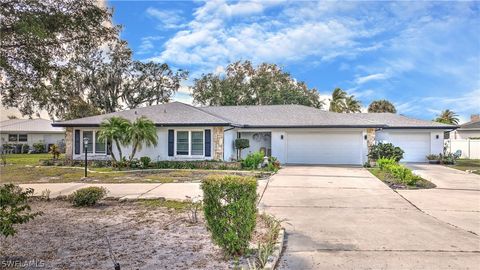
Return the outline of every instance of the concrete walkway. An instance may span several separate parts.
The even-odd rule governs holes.
[[[174,200],[184,200],[188,196],[193,197],[202,196],[202,191],[200,187],[200,183],[127,183],[120,184],[114,183],[82,183],[74,182],[72,183],[53,183],[31,184],[21,184],[21,188],[33,188],[35,197],[41,195],[43,191],[48,190],[50,191],[50,197],[54,198],[61,195],[68,195],[81,188],[92,186],[105,187],[108,191],[107,197],[122,199],[147,199],[162,198]],[[265,187],[267,180],[258,180],[258,193],[261,194]]]
[[[284,221],[287,233],[286,249],[279,266],[280,269],[460,269],[477,269],[480,264],[480,238],[476,235],[454,226],[450,225],[419,210],[364,169],[359,167],[299,166],[285,168],[272,177],[261,203],[261,207]]]
[[[480,235],[480,176],[478,175],[439,165],[419,164],[407,164],[415,173],[436,184],[438,188],[422,190],[399,190],[398,193],[411,202],[424,212],[438,219],[463,229]]]

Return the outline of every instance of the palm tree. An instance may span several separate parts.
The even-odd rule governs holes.
[[[116,162],[117,160],[114,154],[112,150],[112,144],[110,143],[113,141],[115,142],[119,155],[119,159],[118,160],[122,160],[123,158],[121,146],[128,144],[127,135],[127,131],[131,125],[130,121],[122,117],[112,117],[105,120],[101,123],[100,129],[98,135],[98,139],[102,141],[111,142],[109,143],[107,143],[108,150],[113,160]]]
[[[152,146],[156,146],[158,138],[157,131],[155,124],[149,119],[143,116],[134,121],[129,127],[127,131],[127,137],[128,135],[127,141],[133,144],[132,151],[129,158],[130,162],[133,159],[137,151],[142,149],[143,143],[148,147]]]
[[[350,95],[352,96],[348,96],[345,100],[346,110],[347,113],[360,113],[361,111],[361,103],[359,100],[355,99],[355,97],[354,95]]]
[[[328,111],[341,113],[346,111],[346,109],[345,100],[347,96],[346,92],[339,88],[335,88],[332,94],[332,98],[330,101],[330,107]]]
[[[371,113],[385,113],[383,112],[392,113],[396,113],[397,111],[395,107],[390,101],[383,99],[381,100],[376,100],[371,103],[368,108],[368,112]]]
[[[452,111],[448,109],[446,109],[440,113],[434,121],[446,124],[451,124],[456,125],[459,123],[459,119],[457,114]]]

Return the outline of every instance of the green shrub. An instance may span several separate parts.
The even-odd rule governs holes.
[[[50,146],[50,150],[49,153],[52,154],[52,158],[55,160],[59,158],[60,154],[59,147],[55,144],[54,144]]]
[[[398,179],[398,180],[404,184],[412,186],[416,185],[417,181],[421,179],[422,178],[416,175],[409,169],[392,161],[394,159],[380,159],[376,162],[381,170],[386,172],[394,178]]]
[[[71,199],[73,205],[78,207],[81,206],[91,206],[95,205],[98,201],[106,196],[107,192],[107,190],[103,187],[88,187],[77,190],[74,193],[70,195],[70,201]]]
[[[382,171],[386,165],[396,164],[397,162],[396,163],[395,159],[391,158],[381,158],[379,159],[378,159],[376,163],[377,163],[378,166]]]
[[[143,168],[148,168],[150,164],[151,160],[151,158],[147,156],[142,156],[144,157],[140,157],[140,161],[142,164]]]
[[[42,214],[41,212],[31,213],[31,208],[28,203],[28,198],[33,194],[34,190],[30,188],[24,190],[18,186],[11,184],[6,184],[1,186],[0,187],[0,234],[6,237],[15,235],[17,231],[15,230],[14,225],[18,224],[22,224],[27,222],[33,219],[37,216]]]
[[[378,143],[380,144],[373,145],[370,149],[368,156],[369,158],[373,160],[377,160],[381,158],[393,158],[396,162],[400,161],[403,157],[404,151],[399,147],[397,147],[390,143]]]
[[[43,143],[34,143],[33,146],[34,152],[37,153],[44,153],[46,151],[45,146],[45,144]]]
[[[30,148],[28,144],[23,144],[22,147],[21,152],[24,153],[28,153],[28,152]]]
[[[204,180],[201,186],[203,192],[204,212],[207,223],[207,227],[212,234],[213,241],[223,249],[226,254],[233,255],[239,255],[244,253],[247,248],[255,227],[257,210],[256,206],[257,192],[256,194],[257,183],[254,177],[244,177],[229,175],[224,176],[211,176]]]
[[[248,169],[257,169],[262,162],[263,162],[264,156],[265,156],[263,152],[259,151],[257,152],[256,152],[248,154],[246,158],[242,162],[242,167]]]
[[[158,169],[219,169],[223,170],[225,169],[232,170],[236,170],[241,169],[241,164],[237,162],[228,162],[210,161],[204,160],[206,161],[159,161],[154,163],[153,166]]]

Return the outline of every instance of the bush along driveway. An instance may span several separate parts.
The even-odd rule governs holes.
[[[435,184],[415,174],[408,168],[404,166],[399,164],[393,159],[387,159],[384,158],[377,160],[377,167],[369,168],[370,172],[393,189],[419,189],[432,188],[436,187]]]
[[[453,269],[476,269],[480,263],[480,249],[478,236],[421,211],[399,195],[399,192],[429,192],[437,189],[411,190],[393,190],[377,179],[364,168],[354,167],[322,166],[291,166],[283,169],[271,178],[267,189],[260,204],[262,208],[284,222],[287,236],[286,249],[279,265],[279,269],[442,269],[447,266]]]

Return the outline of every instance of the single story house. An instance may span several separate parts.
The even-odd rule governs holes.
[[[469,139],[474,138],[479,139],[480,137],[480,115],[478,114],[474,114],[476,115],[471,115],[471,120],[468,122],[460,125],[459,128],[451,132],[450,133],[450,138],[453,139]]]
[[[355,164],[360,165],[367,161],[368,146],[378,141],[391,142],[405,150],[405,162],[425,162],[427,154],[437,154],[443,152],[443,133],[457,127],[455,126],[409,118],[401,115],[385,113],[367,114],[354,114],[336,113],[299,105],[237,106],[224,106],[196,107],[178,102],[164,104],[72,120],[53,123],[53,127],[66,127],[66,141],[67,157],[80,160],[84,154],[82,144],[83,138],[87,137],[92,143],[86,150],[91,159],[108,159],[106,143],[98,140],[96,135],[102,121],[113,116],[119,116],[132,120],[145,115],[157,125],[158,143],[157,147],[143,148],[136,157],[149,156],[153,161],[164,160],[200,160],[209,159],[230,161],[236,158],[234,144],[235,138],[249,138],[250,148],[242,150],[243,156],[251,152],[263,150],[285,164]],[[124,149],[123,153],[129,153],[130,149]]]
[[[48,149],[48,145],[64,143],[65,136],[65,132],[64,128],[52,126],[52,121],[39,118],[37,119],[13,119],[2,121],[0,123],[0,139],[2,145],[7,144],[26,144],[31,148],[36,143],[41,143],[45,144],[45,149]]]

